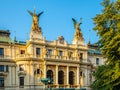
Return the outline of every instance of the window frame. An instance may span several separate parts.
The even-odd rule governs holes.
[[[99,61],[101,60],[98,58],[96,58],[96,65],[99,65],[101,63]]]
[[[41,52],[41,50],[38,46],[36,49],[36,56],[40,56]]]

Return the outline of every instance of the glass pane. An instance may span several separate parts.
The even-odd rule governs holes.
[[[24,77],[20,77],[20,86],[24,86]]]
[[[59,56],[63,56],[63,51],[59,51]]]
[[[74,73],[75,72],[71,71],[69,73],[69,84],[72,85],[74,84]]]
[[[51,81],[47,84],[52,84],[53,82],[53,71],[52,70],[48,70],[47,73],[47,78],[50,78]]]
[[[0,56],[3,57],[4,55],[4,48],[0,48]]]
[[[6,72],[10,71],[9,70],[9,66],[7,64],[6,66]]]
[[[0,71],[4,71],[4,65],[0,65]]]
[[[40,55],[40,48],[36,48],[36,55]]]
[[[48,49],[48,55],[52,55],[52,50],[50,49]]]
[[[99,62],[99,58],[96,58],[96,63],[98,66]]]
[[[58,83],[60,84],[64,84],[64,72],[63,71],[59,71],[58,74]]]
[[[4,87],[4,78],[0,78],[0,87]]]

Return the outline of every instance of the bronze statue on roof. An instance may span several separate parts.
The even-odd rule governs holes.
[[[76,23],[78,22],[73,18],[72,18],[74,25],[74,27],[76,31],[74,35],[74,38],[78,39],[83,37],[82,36],[81,29],[79,28],[82,23],[81,24],[82,18],[80,18],[80,22]]]
[[[35,31],[41,31],[39,25],[39,18],[43,13],[43,11],[38,14],[35,13],[35,9],[34,12],[34,13],[28,10],[28,12],[32,17],[33,18],[32,25],[32,30]]]

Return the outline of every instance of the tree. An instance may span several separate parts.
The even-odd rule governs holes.
[[[109,0],[103,0],[102,5],[104,9],[103,9],[101,14],[96,15],[93,19],[95,25],[94,29],[100,37],[100,39],[98,43],[100,46],[101,51],[105,58],[107,58],[106,64],[107,65],[98,67],[97,71],[94,74],[94,75],[96,79],[92,85],[92,88],[95,88],[97,90],[120,90],[120,0],[117,0],[113,2]],[[100,77],[97,76],[99,72],[100,76]]]

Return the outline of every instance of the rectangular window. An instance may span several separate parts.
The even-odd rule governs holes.
[[[20,52],[21,54],[25,54],[25,50],[21,50]]]
[[[36,56],[40,56],[40,48],[36,48]]]
[[[63,56],[63,51],[59,51],[59,56]]]
[[[19,81],[20,86],[24,86],[24,77],[20,77],[19,80],[20,78],[20,83]]]
[[[81,76],[83,76],[83,72],[81,70],[80,75]]]
[[[0,57],[4,57],[4,48],[0,48]]]
[[[48,55],[52,55],[52,50],[50,49],[48,49]]]
[[[83,53],[80,53],[80,59],[83,60]]]
[[[72,58],[73,56],[73,52],[69,51],[68,52],[68,58]]]
[[[7,64],[6,66],[6,72],[10,71],[9,70],[9,66]]]
[[[96,58],[96,64],[99,65],[99,58]]]
[[[4,72],[4,65],[0,65],[0,71],[3,72]]]
[[[0,87],[4,87],[4,78],[0,77]]]
[[[70,57],[73,57],[73,52],[70,52]]]

